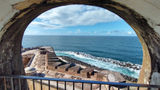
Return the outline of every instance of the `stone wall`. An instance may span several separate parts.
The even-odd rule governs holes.
[[[45,11],[55,7],[60,6],[72,4],[83,4],[97,6],[107,9],[117,14],[125,20],[135,31],[139,38],[143,48],[143,64],[139,79],[139,83],[143,83],[146,84],[153,83],[158,84],[160,84],[156,82],[160,81],[160,79],[156,77],[160,77],[160,29],[160,1],[158,0],[60,0],[62,1],[56,0],[2,0],[0,3],[0,41],[0,75],[11,75],[24,74],[23,66],[22,62],[21,53],[21,43],[24,31],[30,22],[39,15]]]
[[[27,66],[30,61],[34,56],[33,54],[28,54],[30,55],[22,55],[22,59],[24,66],[24,68]]]

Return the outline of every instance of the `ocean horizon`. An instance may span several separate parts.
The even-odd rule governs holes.
[[[23,48],[35,47],[40,46],[49,46],[53,47],[55,51],[57,56],[67,56],[78,60],[89,64],[100,68],[114,71],[119,72],[125,75],[132,76],[130,77],[138,78],[142,62],[142,58],[143,54],[142,51],[142,47],[139,41],[138,37],[134,36],[79,36],[81,35],[77,36],[72,35],[72,36],[48,35],[24,35],[22,43]],[[128,67],[124,65],[128,64],[132,65],[132,67]],[[139,68],[137,69],[133,68],[135,67]]]

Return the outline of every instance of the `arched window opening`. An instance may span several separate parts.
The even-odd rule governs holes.
[[[94,69],[94,72],[98,73],[99,72],[110,73],[112,74],[108,74],[107,78],[114,76],[114,79],[118,77],[119,75],[128,80],[134,81],[138,78],[141,67],[142,61],[142,48],[137,36],[133,29],[121,18],[113,13],[105,9],[97,7],[82,5],[69,5],[55,8],[45,12],[33,20],[29,25],[26,30],[24,34],[22,45],[24,49],[22,50],[25,55],[29,51],[36,52],[32,47],[49,46],[54,47],[54,51],[59,59],[61,59],[62,63],[56,66],[54,71],[58,71],[52,76],[58,78],[66,78],[68,74],[69,68],[76,67],[74,68],[80,67],[75,75],[69,74],[75,78],[71,79],[81,79],[86,78],[94,80],[95,77],[92,78],[93,75],[87,76],[89,75],[87,72],[86,77],[82,75],[81,71],[86,68]],[[41,76],[49,75],[49,73],[45,71],[45,62],[43,62],[42,66],[39,67],[39,72],[37,67],[33,65],[32,67],[36,68],[36,69]],[[63,66],[66,68],[65,73],[57,70],[59,69],[57,68]],[[45,60],[45,56],[41,55],[43,56],[38,57]],[[36,54],[34,57],[31,55],[33,62]],[[42,51],[42,47],[38,50]],[[45,52],[41,52],[42,55]],[[33,64],[29,60],[30,64]],[[96,78],[96,80],[102,80]],[[106,81],[112,81],[111,79]],[[31,65],[25,64],[29,66]],[[112,73],[117,72],[119,73]],[[29,69],[31,68],[26,68]]]

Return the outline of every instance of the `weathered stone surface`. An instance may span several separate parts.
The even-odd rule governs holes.
[[[94,69],[92,68],[85,68],[81,70],[80,73],[82,77],[88,78],[92,77],[90,76],[93,75]]]
[[[68,68],[69,68],[71,64],[66,64],[62,65],[58,67],[57,66],[57,71],[62,72],[66,72]]]
[[[74,75],[77,75],[80,69],[80,66],[74,66],[70,68],[69,68],[67,73]]]
[[[96,76],[96,78],[98,81],[102,81],[105,76],[105,74],[103,73],[98,72],[97,74],[96,72],[94,76]]]
[[[45,58],[45,67],[47,70],[48,66],[51,70],[51,66],[49,66],[49,63],[60,62],[60,61],[56,56],[55,52],[51,51],[54,49],[52,48],[46,48],[45,46],[45,49],[50,50],[46,53]],[[52,52],[49,52],[50,51]]]
[[[143,48],[143,66],[140,75],[139,79],[139,83],[149,84],[152,79],[157,78],[154,74],[155,72],[160,73],[160,29],[160,25],[159,27],[160,21],[160,1],[158,0],[7,0],[5,0],[0,1],[0,38],[0,67],[2,71],[0,71],[0,75],[8,75],[13,74],[15,75],[20,74],[24,74],[24,72],[21,57],[21,44],[22,38],[24,31],[30,22],[36,17],[45,11],[55,7],[64,5],[73,4],[84,4],[98,6],[109,10],[117,14],[125,20],[135,31],[139,38]]]
[[[152,75],[151,84],[154,85],[159,85],[156,83],[160,83],[160,73],[156,72],[155,71]],[[156,89],[151,89],[154,90]],[[157,88],[157,90],[158,90],[158,89]]]
[[[55,57],[56,58],[57,57],[55,53],[53,52],[48,52],[47,55],[48,58],[54,58]]]
[[[35,74],[36,73],[36,69],[32,67],[27,67],[25,68],[25,72],[26,74],[24,75],[29,75],[30,76]]]
[[[109,80],[107,81],[114,82],[124,82],[125,80],[122,75],[118,72],[111,71],[107,70],[104,70],[99,73],[102,73],[104,76],[105,74],[105,77]]]
[[[24,63],[24,69],[30,61],[34,56],[33,54],[29,54],[27,55],[22,55],[23,65]]]
[[[52,63],[48,63],[48,68],[49,70],[53,70],[57,69],[58,66],[62,64],[62,62],[54,62]]]

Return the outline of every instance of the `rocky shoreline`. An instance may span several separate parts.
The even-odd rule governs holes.
[[[87,67],[91,67],[97,69],[95,70],[100,70],[101,71],[106,69],[97,68],[99,67],[93,66],[91,65],[77,60],[73,58],[65,56],[57,56],[59,57],[66,60],[67,61],[71,63],[74,63],[82,65]],[[136,78],[131,77],[120,73],[124,78],[125,79],[132,82],[137,82],[138,79]]]
[[[118,65],[118,66],[125,67],[136,70],[140,70],[141,69],[141,65],[128,62],[124,62],[116,60],[109,58],[95,57],[91,55],[89,55],[89,59],[90,58],[102,61],[107,62]],[[88,57],[88,55],[82,52],[73,52],[78,55],[82,55],[86,57]]]

